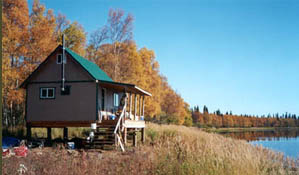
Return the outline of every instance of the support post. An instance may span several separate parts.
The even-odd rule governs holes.
[[[145,100],[145,96],[143,94],[143,100],[142,111],[142,115],[144,118],[144,110]]]
[[[27,125],[26,127],[27,131],[26,133],[27,137],[27,140],[31,140],[31,134],[32,136],[31,131],[31,126]]]
[[[96,118],[97,122],[99,119],[99,106],[98,103],[99,105],[98,100],[98,91],[99,85],[98,84],[98,80],[96,80]]]
[[[47,127],[47,140],[50,141],[51,141],[51,128],[49,127]]]
[[[130,93],[130,97],[129,110],[129,118],[131,118],[132,110],[132,93]]]
[[[136,147],[137,147],[137,129],[134,129],[133,138],[133,146]]]
[[[137,94],[135,94],[135,98],[134,111],[134,120],[136,120],[137,110]]]
[[[63,129],[63,136],[65,141],[69,140],[68,139],[68,129],[69,128],[65,127]]]
[[[124,113],[125,111],[123,121],[127,118],[127,114],[128,104],[128,97],[126,91],[125,94],[125,101],[126,107]]]
[[[142,128],[141,131],[141,139],[142,143],[145,143],[145,128]]]
[[[124,145],[128,144],[127,143],[127,128],[125,126],[123,134],[124,141]]]
[[[142,115],[142,112],[141,114],[142,111],[141,112],[142,109],[142,105],[141,100],[142,102],[142,97],[143,96],[139,95],[139,121]]]

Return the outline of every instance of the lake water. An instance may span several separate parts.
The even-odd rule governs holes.
[[[282,152],[287,156],[289,156],[295,158],[299,158],[299,129],[297,128],[295,129],[277,129],[269,131],[255,131],[233,132],[223,132],[219,134],[221,134],[238,139],[243,139],[254,145],[261,145],[264,147],[269,148],[276,151]]]

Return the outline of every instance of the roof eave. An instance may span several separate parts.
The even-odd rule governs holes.
[[[135,88],[143,93],[148,96],[152,96],[152,94],[142,89],[135,85],[134,88]]]
[[[136,89],[139,93],[140,94],[148,96],[152,96],[152,94],[144,90],[133,84],[122,83],[118,82],[114,82],[106,81],[98,80],[99,82],[113,84],[123,86],[126,88],[128,88],[127,90],[131,89],[130,91],[134,92],[136,93]],[[131,90],[134,89],[135,89],[135,90]]]

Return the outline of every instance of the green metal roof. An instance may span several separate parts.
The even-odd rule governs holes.
[[[94,63],[86,59],[74,52],[70,49],[69,48],[65,48],[66,51],[82,66],[85,70],[89,72],[89,73],[93,78],[97,80],[104,81],[113,82],[113,80],[101,69]]]

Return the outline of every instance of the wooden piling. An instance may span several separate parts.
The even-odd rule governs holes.
[[[125,146],[127,143],[127,128],[125,126],[123,134],[124,142]]]
[[[68,129],[69,128],[65,127],[63,129],[63,137],[66,142],[68,139]]]
[[[26,130],[27,140],[31,140],[32,136],[31,130],[31,126],[26,125],[28,126],[26,126],[27,132]]]
[[[51,136],[51,128],[49,127],[47,127],[47,140],[50,141],[51,141],[52,137]]]
[[[134,129],[133,138],[133,146],[136,147],[137,147],[137,129]]]
[[[142,128],[141,131],[141,140],[144,145],[145,142],[145,128]]]

